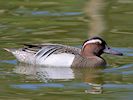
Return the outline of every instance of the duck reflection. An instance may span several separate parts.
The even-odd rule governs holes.
[[[50,67],[40,66],[36,66],[27,64],[23,64],[21,63],[19,64],[15,67],[14,72],[19,74],[23,74],[27,75],[28,79],[30,75],[30,78],[40,80],[44,82],[61,81],[74,81],[78,82],[76,81],[82,82],[88,85],[87,91],[86,89],[85,91],[86,93],[90,93],[97,94],[102,93],[102,87],[103,81],[101,75],[102,77],[102,74],[101,69],[87,68],[70,68],[64,67],[66,68],[58,67]]]
[[[102,77],[103,75],[103,73],[101,69],[91,68],[75,68],[77,69],[72,69],[74,70],[75,78],[81,80],[81,81],[86,83],[90,86],[92,87],[86,90],[85,89],[85,93],[97,94],[101,94],[103,91],[102,86],[104,82]]]
[[[74,79],[74,77],[73,70],[71,68],[67,68],[63,67],[65,68],[55,67],[50,67],[40,66],[25,64],[20,63],[19,65],[15,67],[14,72],[16,73],[23,74],[34,77],[34,79],[37,79],[42,81],[47,82],[51,80],[58,80],[63,81],[67,80],[66,81]]]

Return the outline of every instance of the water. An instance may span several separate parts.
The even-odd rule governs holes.
[[[0,69],[0,100],[48,100],[56,99],[59,100],[108,100],[113,100],[132,100],[133,96],[133,47],[132,43],[133,31],[133,14],[132,10],[133,8],[133,4],[132,0],[108,0],[110,1],[102,0],[73,0],[69,1],[63,0],[20,0],[1,0],[0,3]],[[79,47],[81,46],[83,41],[89,37],[94,35],[99,35],[103,37],[107,42],[111,46],[115,49],[124,53],[124,56],[122,57],[107,55],[103,55],[106,60],[107,60],[109,67],[103,70],[98,69],[84,68],[51,68],[39,66],[34,66],[22,64],[18,63],[16,59],[9,53],[1,49],[6,47],[11,48],[21,47],[25,43],[43,43],[47,42],[54,43],[59,43]]]

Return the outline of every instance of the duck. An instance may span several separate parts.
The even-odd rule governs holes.
[[[105,60],[101,55],[104,53],[121,56],[124,54],[120,52],[115,50],[114,50],[108,46],[106,42],[100,37],[96,36],[88,39],[84,42],[81,48],[74,47],[60,44],[47,43],[41,44],[24,44],[24,47],[16,49],[3,48],[7,51],[10,52],[16,57],[19,62],[35,65],[38,65],[50,67],[94,67],[92,68],[101,67],[106,67],[107,64]]]

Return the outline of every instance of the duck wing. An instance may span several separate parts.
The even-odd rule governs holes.
[[[44,56],[48,56],[52,54],[67,53],[71,54],[75,54],[75,55],[80,53],[80,50],[82,49],[70,46],[63,45],[59,44],[55,44],[47,43],[45,44],[38,44],[40,45],[34,44],[36,45],[28,44],[24,44],[25,47],[23,49],[24,51],[31,52],[35,54],[35,56],[38,56],[43,57]]]

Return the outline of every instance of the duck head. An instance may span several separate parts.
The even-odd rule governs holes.
[[[83,44],[81,52],[81,55],[86,56],[84,57],[96,56],[100,57],[101,55],[101,54],[105,53],[109,54],[122,56],[123,54],[115,50],[111,49],[103,39],[99,37],[95,37],[91,38],[85,41]]]

